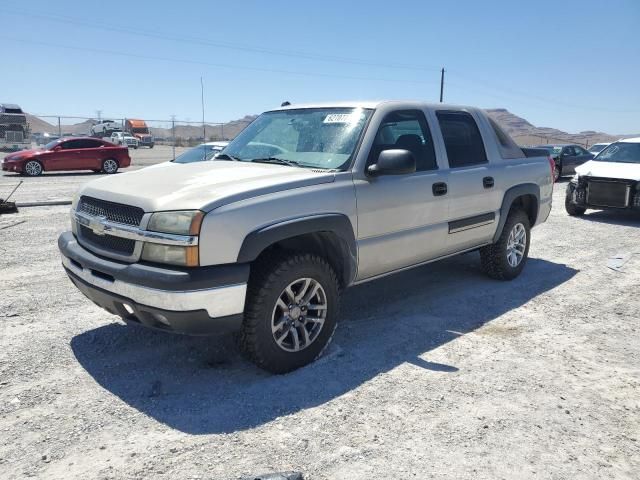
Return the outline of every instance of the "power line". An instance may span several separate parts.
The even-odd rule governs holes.
[[[306,52],[271,49],[253,45],[246,45],[228,42],[213,41],[200,37],[169,35],[155,31],[142,29],[138,27],[134,29],[113,24],[93,23],[69,17],[46,15],[36,12],[21,12],[1,7],[0,10],[12,15],[25,16],[29,18],[38,18],[44,20],[75,25],[87,28],[94,28],[156,39],[195,44],[211,47],[287,57],[366,66],[414,70],[420,71],[437,70],[435,66],[401,64],[393,63],[381,63],[363,59],[327,55]]]
[[[183,63],[238,70],[256,71],[270,73],[305,76],[312,77],[320,77],[367,81],[375,81],[395,83],[432,84],[437,84],[431,81],[388,78],[366,76],[357,76],[323,73],[325,72],[306,72],[258,67],[251,67],[243,65],[239,65],[223,64],[177,58],[172,58],[138,54],[85,47],[58,44],[26,39],[21,39],[10,37],[0,35],[0,39],[13,42],[33,44],[48,47],[81,51],[134,58],[162,61],[178,63]]]

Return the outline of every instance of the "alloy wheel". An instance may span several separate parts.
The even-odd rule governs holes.
[[[118,170],[118,165],[115,160],[110,159],[106,159],[103,166],[105,172],[108,173],[114,173]]]
[[[271,327],[274,340],[281,349],[290,352],[298,352],[310,346],[318,337],[323,327],[327,314],[328,303],[325,291],[319,282],[311,278],[301,278],[292,282],[282,291],[277,300],[272,315]]]
[[[527,237],[526,229],[522,223],[516,223],[513,227],[508,238],[506,252],[508,262],[511,267],[515,268],[521,263],[526,249]]]
[[[37,176],[41,174],[42,172],[42,168],[40,164],[36,161],[30,161],[26,163],[25,168],[26,173],[30,176]]]

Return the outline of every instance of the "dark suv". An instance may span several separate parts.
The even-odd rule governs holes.
[[[554,172],[554,181],[557,181],[561,176],[575,174],[575,168],[580,165],[595,157],[589,152],[581,146],[574,144],[551,144],[536,146],[536,148],[542,148],[548,150],[556,165]]]

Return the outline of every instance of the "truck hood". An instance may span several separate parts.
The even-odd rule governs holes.
[[[612,178],[629,180],[640,181],[640,163],[625,163],[598,161],[591,160],[579,166],[574,170],[581,176],[588,176],[606,178]]]
[[[279,191],[333,182],[335,177],[334,173],[287,166],[228,161],[209,161],[184,164],[167,162],[135,171],[105,177],[89,182],[80,190],[80,194],[94,197],[113,202],[137,206],[146,212],[199,209],[205,211],[209,211],[226,204]]]

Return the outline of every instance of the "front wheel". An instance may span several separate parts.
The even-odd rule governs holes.
[[[480,249],[481,265],[486,274],[492,278],[502,280],[510,280],[516,278],[521,272],[527,260],[530,243],[530,225],[528,216],[523,210],[517,209],[510,212],[503,227],[502,233],[496,242]]]
[[[24,173],[28,176],[38,176],[42,174],[43,170],[42,166],[39,161],[34,160],[30,160],[25,164],[24,169]]]
[[[565,199],[565,209],[567,213],[571,216],[582,216],[586,212],[586,208],[584,207],[579,206],[573,203],[569,195],[567,195]]]
[[[311,254],[292,254],[259,263],[251,275],[243,325],[239,338],[240,349],[258,366],[273,373],[287,373],[310,363],[319,357],[330,343],[337,324],[339,304],[339,285],[334,271],[324,258]]]
[[[119,165],[117,161],[113,159],[107,159],[103,161],[102,166],[102,171],[107,174],[114,174],[118,171]]]

